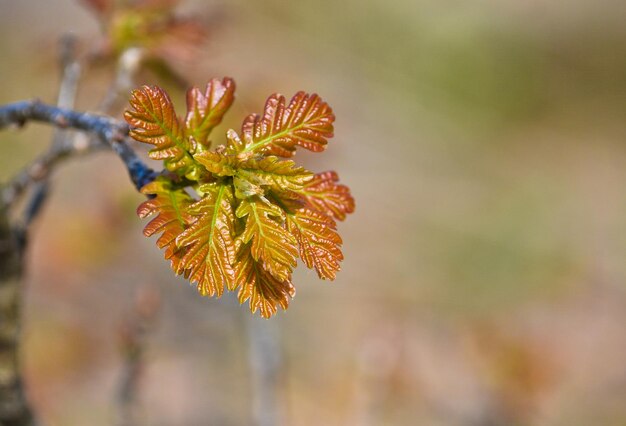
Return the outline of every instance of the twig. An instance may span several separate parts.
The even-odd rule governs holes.
[[[12,180],[5,184],[1,194],[1,201],[4,205],[9,206],[13,205],[17,200],[31,184],[47,179],[51,172],[59,162],[69,157],[82,154],[96,150],[105,149],[110,147],[97,138],[84,140],[85,139],[75,138],[71,140],[64,140],[64,142],[56,147],[52,148],[46,153],[36,159],[30,164],[22,169]]]
[[[98,136],[102,142],[109,144],[124,163],[131,178],[137,189],[154,180],[157,174],[142,161],[128,144],[128,135],[129,129],[126,123],[107,117],[94,114],[78,112],[73,110],[49,105],[36,100],[30,100],[0,106],[0,130],[10,125],[22,126],[29,121],[35,121],[46,122],[63,129],[71,128],[81,130]]]
[[[77,38],[72,34],[67,34],[60,39],[60,60],[62,77],[57,100],[57,106],[65,108],[74,108],[79,79],[81,72],[81,67],[76,57],[76,52]]]
[[[65,108],[74,108],[79,79],[81,72],[81,67],[76,58],[76,51],[77,39],[72,33],[63,36],[60,41],[59,58],[61,73],[61,80],[57,102],[57,106]],[[38,215],[46,201],[49,193],[50,186],[49,173],[47,173],[45,177],[39,182],[36,185],[25,209],[22,222],[22,225],[26,230]],[[53,135],[51,146],[51,150],[56,150],[73,136],[68,131],[60,129],[56,129]]]
[[[147,337],[154,325],[160,306],[160,296],[154,289],[146,287],[139,290],[133,312],[120,326],[120,344],[124,361],[117,399],[118,407],[118,426],[132,426],[136,424],[136,402],[141,379],[144,370],[146,343]]]
[[[140,68],[145,54],[143,49],[139,48],[129,48],[120,55],[117,65],[117,69],[115,78],[109,89],[108,89],[104,98],[100,104],[98,110],[104,113],[111,113],[120,97],[122,93],[128,93],[132,89],[134,81],[134,77]]]

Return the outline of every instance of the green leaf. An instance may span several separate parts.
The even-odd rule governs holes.
[[[297,145],[315,152],[323,151],[327,143],[327,139],[333,136],[333,129],[334,115],[331,108],[316,94],[309,95],[304,92],[298,92],[291,100],[287,107],[285,97],[275,94],[269,97],[266,103],[263,116],[252,114],[245,119],[242,128],[244,147],[236,148],[237,142],[234,138],[231,143],[232,149],[236,149],[240,152],[247,152],[258,153],[288,157],[292,157]]]
[[[298,191],[302,190],[305,184],[313,178],[313,174],[301,167],[296,167],[294,162],[289,160],[280,160],[278,157],[272,156],[266,157],[255,157],[249,158],[241,162],[238,166],[237,176],[247,180],[252,183],[264,187],[268,187],[276,191]]]
[[[305,184],[312,179],[313,174],[301,167],[296,167],[294,161],[282,160],[275,156],[265,157],[259,156],[241,159],[234,155],[225,153],[221,151],[207,151],[197,154],[194,158],[215,176],[223,177],[230,176],[234,177],[235,194],[237,198],[244,199],[256,195],[263,196],[268,188],[277,191],[301,191]]]
[[[218,183],[202,185],[202,191],[205,196],[199,201],[188,207],[187,211],[194,220],[176,239],[176,244],[185,250],[180,263],[190,281],[196,282],[200,293],[204,295],[222,295],[225,283],[229,290],[234,290],[237,286],[234,276],[233,264],[235,260],[235,247],[233,238],[234,228],[234,217],[232,209],[232,191],[230,186]]]
[[[202,146],[207,149],[211,146],[208,138],[212,129],[220,123],[224,115],[231,105],[234,99],[235,84],[233,80],[229,78],[224,78],[223,80],[213,79],[208,83],[204,91],[194,87],[187,92],[187,113],[185,123],[187,135],[191,137]]]
[[[236,211],[236,216],[240,218],[246,217],[245,228],[239,239],[245,244],[251,241],[251,253],[254,260],[260,261],[269,273],[281,281],[288,279],[294,266],[296,265],[297,249],[295,237],[288,232],[275,218],[282,222],[284,214],[282,210],[275,205],[261,201],[258,196],[242,201]]]
[[[231,176],[235,175],[239,161],[235,156],[218,151],[204,151],[206,152],[199,153],[194,156],[194,159],[205,167],[205,169],[214,175],[222,177],[225,176]]]
[[[265,194],[265,190],[259,185],[239,176],[235,176],[233,179],[233,183],[235,190],[235,196],[240,200],[245,200],[255,196],[257,196],[266,201]]]

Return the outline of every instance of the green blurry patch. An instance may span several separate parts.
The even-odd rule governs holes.
[[[530,34],[522,32],[514,26],[507,27],[501,24],[504,18],[495,11],[482,11],[478,13],[469,6],[441,7],[435,3],[402,1],[393,5],[376,0],[360,1],[349,0],[340,4],[329,0],[297,2],[288,7],[278,0],[264,0],[259,11],[295,32],[314,32],[316,37],[303,41],[315,41],[313,48],[319,49],[324,60],[330,60],[328,53],[342,55],[341,61],[349,60],[357,62],[355,68],[370,80],[384,86],[392,88],[400,95],[449,116],[463,125],[499,125],[526,119],[541,111],[546,101],[544,51]]]
[[[566,228],[558,228],[558,218],[554,217],[555,206],[559,204],[548,191],[543,192],[524,188],[511,188],[507,190],[494,190],[492,195],[476,209],[459,212],[459,224],[438,224],[425,230],[428,240],[432,245],[435,254],[434,260],[441,265],[440,270],[444,272],[433,302],[453,311],[491,311],[505,309],[539,299],[551,299],[572,285],[572,278],[580,275],[575,248],[568,242]]]

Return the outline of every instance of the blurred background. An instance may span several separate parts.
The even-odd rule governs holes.
[[[211,77],[233,76],[238,83],[237,100],[219,131],[238,126],[245,114],[261,110],[269,93],[317,92],[334,108],[337,117],[335,137],[321,156],[300,152],[297,159],[314,171],[337,170],[356,198],[357,211],[338,227],[344,240],[345,261],[335,283],[323,282],[301,265],[293,278],[298,292],[289,309],[269,321],[256,320],[231,297],[204,299],[183,280],[174,277],[153,241],[143,237],[135,209],[143,197],[134,191],[119,160],[108,151],[66,162],[54,175],[51,200],[31,234],[25,297],[23,358],[28,390],[41,418],[49,425],[109,425],[115,422],[117,390],[124,370],[119,331],[143,288],[160,295],[161,303],[145,342],[145,359],[136,405],[138,425],[248,425],[257,422],[254,408],[260,397],[254,355],[255,336],[269,337],[277,376],[272,409],[281,425],[626,425],[626,95],[626,9],[622,1],[416,0],[255,0],[182,1],[178,11],[206,23],[209,37],[193,60],[171,64],[190,83],[201,86]],[[69,30],[85,45],[98,42],[98,22],[86,7],[74,0],[0,0],[0,104],[35,97],[54,103],[58,86],[58,38]],[[8,179],[50,144],[51,129],[31,124],[25,130],[0,132],[0,179]],[[111,80],[114,66],[85,69],[76,109],[94,110]],[[137,84],[159,82],[150,74],[138,76]],[[183,110],[183,93],[173,95]]]

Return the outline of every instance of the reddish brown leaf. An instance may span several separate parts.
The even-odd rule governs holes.
[[[182,189],[173,189],[170,181],[164,178],[160,178],[143,187],[141,192],[148,195],[154,195],[155,197],[141,203],[137,210],[138,217],[144,218],[154,214],[158,214],[145,227],[143,232],[146,237],[161,233],[157,241],[157,246],[165,249],[165,259],[171,259],[173,270],[178,271],[183,251],[179,250],[176,244],[176,239],[184,230],[187,224],[191,223],[193,219],[187,212],[188,207],[193,203],[193,199]]]
[[[258,308],[263,318],[269,318],[277,312],[277,307],[280,306],[285,310],[288,308],[289,302],[295,295],[295,289],[292,284],[289,276],[282,280],[277,278],[271,274],[257,261],[252,256],[250,244],[242,245],[235,268],[235,279],[241,286],[238,293],[239,302],[242,304],[248,300],[251,312],[254,313]]]
[[[185,137],[183,129],[175,112],[172,101],[164,90],[158,87],[143,86],[142,88],[133,91],[130,102],[133,109],[125,111],[124,117],[131,127],[130,134],[135,140],[153,145],[156,147],[149,151],[150,158],[157,160],[165,160],[169,170],[173,171],[191,166],[194,162],[189,154],[194,148]]]
[[[327,139],[333,136],[333,126],[334,116],[331,108],[316,94],[310,95],[299,91],[291,100],[287,107],[285,98],[281,95],[273,95],[268,98],[263,115],[252,114],[245,119],[241,129],[245,145],[241,152],[250,152],[287,157],[292,157],[297,145],[315,152],[322,151],[327,143]]]
[[[194,218],[194,222],[177,237],[176,242],[177,246],[185,249],[184,254],[180,262],[180,270],[185,269],[185,276],[197,284],[199,292],[203,295],[222,295],[225,283],[229,290],[236,288],[234,276],[234,271],[232,266],[235,261],[235,247],[233,238],[234,226],[234,217],[231,204],[232,200],[231,187],[222,184],[215,183],[203,185],[202,190],[205,195],[201,200],[188,207],[187,212]]]
[[[231,105],[234,98],[235,84],[233,80],[229,78],[224,78],[223,80],[213,79],[208,83],[204,91],[194,87],[187,92],[187,114],[185,122],[187,134],[193,137],[195,141],[207,148],[210,146],[208,137],[212,129],[220,123],[224,115]]]
[[[337,174],[333,171],[322,172],[317,174],[307,183],[302,191],[298,192],[304,196],[308,206],[338,220],[344,220],[347,214],[354,212],[355,204],[354,199],[351,195],[348,187],[337,183],[339,179]]]
[[[339,261],[343,260],[343,255],[340,249],[342,241],[336,230],[336,225],[334,220],[326,215],[306,208],[302,208],[293,214],[287,214],[287,228],[298,240],[300,256],[309,268],[315,268],[320,278],[334,280],[336,274],[340,269]]]
[[[236,216],[240,218],[246,217],[245,229],[240,237],[243,243],[251,242],[251,253],[254,260],[260,261],[270,274],[282,281],[287,280],[296,264],[297,249],[295,237],[287,231],[277,219],[281,221],[284,214],[280,208],[275,205],[261,201],[257,196],[241,202],[236,212]]]

